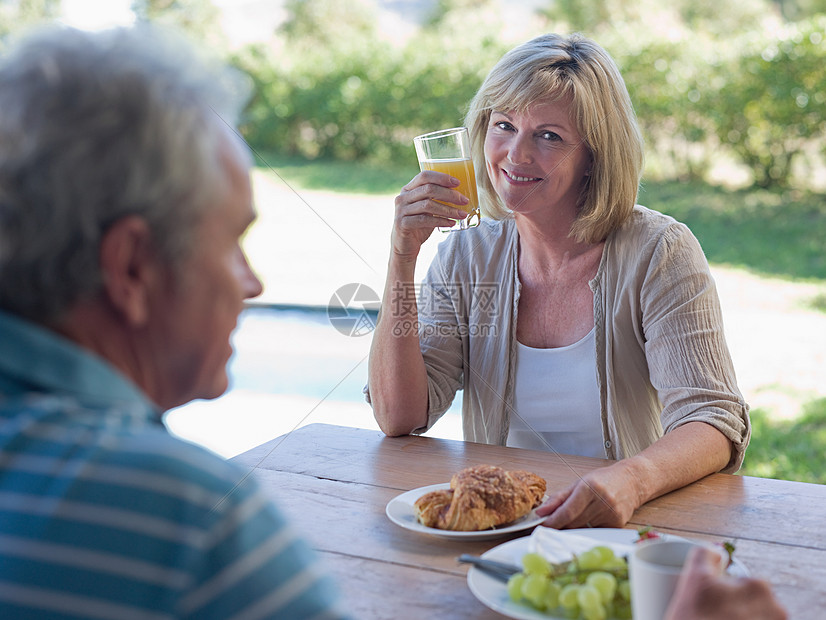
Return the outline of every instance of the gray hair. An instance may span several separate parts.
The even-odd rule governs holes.
[[[6,52],[0,63],[0,308],[37,322],[57,321],[76,301],[99,292],[102,281],[98,255],[101,238],[110,225],[126,215],[139,215],[147,221],[158,249],[174,269],[188,253],[192,243],[191,232],[224,181],[218,147],[223,124],[233,126],[245,98],[246,83],[228,69],[212,63],[174,34],[146,24],[93,33],[55,27],[30,34]]]
[[[636,201],[644,162],[642,138],[625,84],[615,63],[608,53],[595,42],[577,34],[566,36],[546,33],[507,52],[490,72],[472,101],[465,122],[471,134],[471,148],[477,171],[477,182],[483,213],[495,219],[508,218],[509,212],[495,192],[484,166],[484,145],[492,110],[523,111],[534,103],[570,98],[575,124],[592,158],[591,172],[579,198],[579,214],[570,234],[579,241],[599,242],[629,218]]]

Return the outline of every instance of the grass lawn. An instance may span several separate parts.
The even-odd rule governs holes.
[[[826,484],[826,399],[819,399],[808,404],[800,417],[794,420],[772,421],[763,410],[758,409],[751,413],[753,431],[751,443],[747,451],[743,467],[739,473],[746,475]]]
[[[418,173],[419,169],[411,149],[411,166],[388,165],[333,160],[329,161],[310,161],[263,153],[256,153],[256,165],[263,170],[268,170],[280,176],[294,187],[315,190],[322,190],[346,193],[383,194],[394,194],[414,176]]]
[[[746,268],[754,273],[797,279],[826,281],[826,195],[801,192],[775,192],[763,190],[731,190],[699,183],[644,183],[639,200],[642,204],[670,215],[687,224],[700,241],[710,263]],[[821,299],[819,305],[821,311],[826,305],[826,300]]]
[[[826,196],[797,191],[731,190],[700,183],[689,183],[644,181],[639,200],[641,204],[670,215],[687,224],[700,241],[711,263],[745,268],[755,273],[797,279],[826,281]],[[336,161],[307,161],[260,153],[257,159],[259,166],[280,176],[295,187],[350,193],[394,194],[419,171],[412,153],[410,166]],[[826,295],[816,301],[816,307],[826,312]]]
[[[699,183],[645,182],[639,200],[641,204],[671,215],[688,225],[700,241],[710,262],[743,268],[759,275],[826,283],[826,195],[794,191],[776,192],[761,190],[731,190]],[[811,401],[796,419],[775,421],[762,409],[752,411],[753,435],[741,474],[809,482],[826,483],[826,399]],[[281,177],[294,187],[347,193],[394,194],[417,173],[418,169],[411,152],[411,165],[403,167],[349,162],[310,162],[259,154],[258,165]],[[812,300],[812,308],[826,313],[826,293]]]

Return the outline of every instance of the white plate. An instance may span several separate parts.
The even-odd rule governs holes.
[[[508,595],[505,582],[495,578],[471,565],[467,578],[469,588],[475,597],[487,607],[510,618],[518,620],[565,620],[559,617],[537,611],[526,605],[513,602]],[[586,529],[561,530],[557,533],[562,536],[569,534],[573,536],[593,538],[594,545],[603,543],[623,545],[632,544],[638,539],[638,531],[631,529],[588,528]],[[501,561],[517,566],[521,566],[521,559],[530,549],[531,537],[524,537],[503,543],[483,554],[483,558]],[[748,570],[735,558],[729,570],[730,574],[741,576],[748,575]],[[681,537],[662,535],[663,538],[676,539]],[[558,561],[564,561],[571,558],[562,558]]]
[[[418,522],[414,505],[415,501],[424,494],[432,491],[450,489],[449,482],[418,488],[398,495],[387,504],[386,513],[391,521],[403,528],[412,531],[451,540],[474,541],[488,540],[497,538],[536,527],[543,521],[545,517],[539,517],[533,510],[527,515],[503,527],[480,531],[458,531],[442,530],[425,526]]]

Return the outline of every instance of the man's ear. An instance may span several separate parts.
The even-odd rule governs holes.
[[[150,313],[150,304],[154,288],[162,282],[161,266],[153,240],[153,236],[147,221],[141,217],[132,215],[123,217],[112,224],[103,235],[100,246],[100,263],[103,280],[103,294],[115,310],[133,327],[139,327],[147,323]]]

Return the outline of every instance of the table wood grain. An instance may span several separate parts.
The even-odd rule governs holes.
[[[313,423],[237,456],[234,461],[250,468],[269,497],[276,502],[321,555],[356,618],[373,619],[425,618],[474,619],[503,618],[477,601],[466,585],[467,567],[455,561],[461,553],[480,554],[518,535],[488,541],[454,542],[409,531],[391,523],[384,511],[389,500],[410,489],[449,481],[454,472],[479,463],[532,471],[546,479],[549,491],[563,487],[596,468],[606,466],[611,461],[458,441],[409,436],[390,439],[377,431]],[[753,575],[768,580],[793,619],[826,618],[826,486],[724,474],[715,474],[650,502],[636,511],[627,527],[651,526],[658,530],[698,540],[735,542],[738,557]]]

